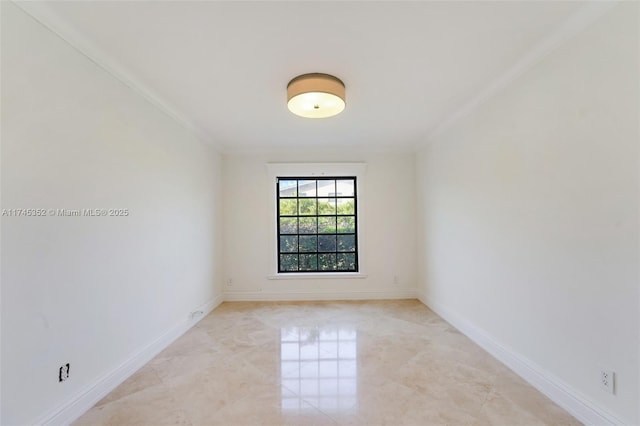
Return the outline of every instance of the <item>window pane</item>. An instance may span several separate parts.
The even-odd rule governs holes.
[[[351,215],[355,214],[355,202],[353,198],[346,198],[342,199],[338,199],[337,202],[337,213],[340,214],[351,214]]]
[[[337,270],[355,270],[355,254],[351,253],[338,253],[337,256]]]
[[[320,270],[336,270],[336,254],[319,254],[318,257],[318,266]]]
[[[286,217],[284,218],[280,218],[280,233],[283,234],[297,234],[298,231],[297,226],[297,218],[293,217],[289,218],[290,217]]]
[[[298,271],[298,254],[280,254],[280,271]]]
[[[331,196],[335,196],[336,188],[335,184],[335,180],[319,180],[317,181],[318,191],[318,196],[325,196],[323,197]]]
[[[303,271],[313,271],[318,270],[317,265],[317,255],[315,254],[301,254],[300,257],[300,270]]]
[[[318,198],[318,215],[336,215],[336,198]]]
[[[334,235],[320,235],[318,238],[318,251],[336,251],[336,236]]]
[[[279,197],[293,197],[297,196],[297,180],[279,180]]]
[[[302,215],[316,215],[316,199],[299,199],[299,214]]]
[[[279,214],[282,216],[283,215],[296,215],[297,213],[297,199],[280,199],[279,206],[280,210]]]
[[[347,252],[355,252],[355,235],[339,235],[337,238],[338,251]]]
[[[319,217],[318,220],[318,233],[336,233],[336,217]]]
[[[311,236],[302,236],[302,234],[299,238],[299,247],[301,252],[316,252],[317,250],[317,238],[315,235]]]
[[[316,222],[318,217],[299,217],[299,233],[302,234],[317,233],[317,226]]]
[[[342,217],[337,217],[337,233],[355,233],[355,216],[346,216]]]
[[[293,235],[291,236],[280,236],[280,253],[287,252],[298,252],[298,235]]]
[[[298,185],[299,197],[316,197],[316,180],[299,180]]]
[[[353,178],[348,180],[338,180],[336,181],[337,185],[337,192],[340,192],[337,195],[354,197],[353,196],[355,195],[354,188],[354,182]]]
[[[277,184],[278,226],[279,272],[329,272],[333,271],[344,272],[354,272],[358,270],[357,260],[356,207],[356,177],[339,178],[291,177],[278,178]]]

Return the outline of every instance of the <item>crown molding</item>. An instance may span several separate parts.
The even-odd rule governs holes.
[[[208,144],[219,151],[223,151],[223,146],[211,138],[211,136],[193,123],[173,105],[161,96],[154,90],[145,84],[124,66],[101,49],[70,25],[52,9],[49,2],[38,2],[10,0],[20,9],[98,66],[167,115],[191,133],[199,140]]]
[[[415,152],[419,151],[455,125],[459,121],[470,114],[479,107],[508,87],[521,76],[533,68],[552,52],[556,50],[588,27],[621,1],[616,0],[611,1],[592,1],[587,3],[575,12],[554,31],[540,41],[517,62],[496,78],[459,108],[439,122],[415,147]]]
[[[573,14],[553,32],[539,42],[511,67],[497,77],[459,108],[445,117],[416,143],[411,151],[419,151],[462,119],[510,85],[521,76],[538,64],[544,58],[597,20],[605,13],[620,2],[616,1],[589,1]],[[111,57],[71,26],[52,9],[49,3],[11,0],[14,4],[42,25],[47,28],[75,49],[181,125],[200,140],[209,144],[222,153],[231,153],[229,149],[222,144],[213,140],[210,135],[192,122],[173,105],[144,83],[115,59]]]

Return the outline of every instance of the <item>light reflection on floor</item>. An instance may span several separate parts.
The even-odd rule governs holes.
[[[580,425],[575,419],[416,300],[355,302],[224,303],[83,415],[73,426],[177,424],[199,426],[262,425],[400,425]]]
[[[294,411],[299,413],[306,405],[304,401],[327,413],[342,411],[354,406],[357,401],[357,332],[355,327],[341,326],[324,326],[320,327],[289,327],[281,328],[280,336],[281,344],[281,371],[282,397],[281,406],[283,412]]]

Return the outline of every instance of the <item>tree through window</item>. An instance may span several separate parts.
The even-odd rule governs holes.
[[[278,273],[294,272],[358,272],[356,177],[278,177],[277,185]]]

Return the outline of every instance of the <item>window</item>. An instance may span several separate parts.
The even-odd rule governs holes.
[[[278,269],[278,273],[305,272],[358,272],[357,200],[356,176],[338,177],[287,177],[276,178]]]

